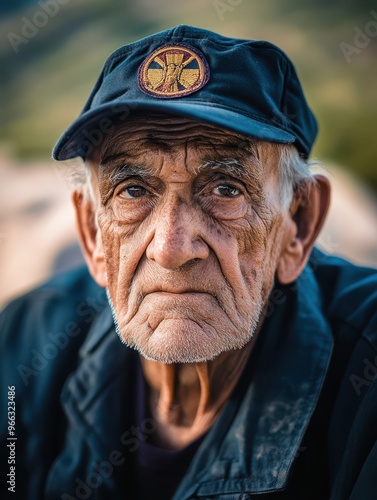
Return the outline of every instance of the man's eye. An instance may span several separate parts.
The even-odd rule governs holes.
[[[219,185],[214,188],[213,193],[224,197],[234,197],[239,195],[241,191],[237,188],[233,186],[227,185]]]
[[[129,186],[124,189],[122,193],[124,197],[129,198],[138,198],[142,197],[146,195],[148,191],[144,188],[141,186]]]

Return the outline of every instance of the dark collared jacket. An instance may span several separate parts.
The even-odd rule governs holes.
[[[266,318],[247,366],[237,386],[218,419],[200,446],[175,495],[176,500],[193,498],[242,499],[246,498],[360,500],[377,498],[377,372],[377,272],[361,268],[314,250],[309,264],[296,282],[289,286],[275,288],[272,292]],[[38,289],[10,304],[3,312],[0,322],[2,351],[1,372],[2,404],[1,421],[2,443],[2,498],[6,498],[8,465],[6,406],[7,386],[14,386],[16,395],[16,494],[10,493],[8,497],[28,500],[55,499],[115,499],[138,498],[133,489],[134,461],[140,440],[147,440],[156,427],[151,418],[138,423],[135,416],[135,401],[140,382],[138,354],[122,344],[117,337],[103,290],[96,286],[85,270],[81,269],[55,278]]]

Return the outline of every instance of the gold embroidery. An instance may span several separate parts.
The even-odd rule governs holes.
[[[204,57],[192,49],[186,46],[176,45],[178,46],[165,46],[156,50],[146,58],[139,70],[139,85],[142,90],[152,96],[165,98],[178,97],[190,94],[200,89],[208,82],[209,76],[209,69]]]

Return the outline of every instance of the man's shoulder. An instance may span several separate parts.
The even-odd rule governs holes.
[[[30,319],[29,315],[31,315],[40,321],[52,321],[61,315],[69,311],[73,306],[79,313],[86,302],[88,305],[96,300],[102,303],[102,298],[105,292],[93,281],[85,265],[65,273],[54,276],[36,288],[25,294],[13,300],[1,311],[0,318],[0,323],[2,327],[10,322],[15,326],[19,325],[25,321]]]
[[[323,310],[330,321],[346,326],[350,329],[362,333],[369,330],[367,326],[372,323],[377,325],[377,269],[359,266],[336,256],[327,255],[315,248],[310,259],[310,265],[317,279],[322,296]],[[377,332],[374,328],[373,342],[377,348]]]
[[[0,366],[0,377],[2,384],[0,391],[0,400],[4,407],[7,403],[7,387],[13,387],[16,394],[17,422],[17,437],[22,447],[18,468],[19,474],[25,478],[25,484],[17,488],[21,491],[30,487],[30,468],[35,457],[39,457],[38,468],[33,470],[33,481],[41,487],[45,476],[63,443],[67,422],[60,401],[62,389],[71,373],[76,370],[79,360],[79,352],[95,319],[106,304],[106,295],[103,289],[97,286],[85,268],[80,268],[52,278],[42,285],[8,304],[0,315],[0,346],[2,354],[2,362]],[[7,431],[6,413],[0,414],[0,432],[3,438]],[[6,463],[5,451],[0,457],[1,467]],[[35,489],[33,498],[41,498],[42,493]],[[20,493],[25,499],[27,494]]]
[[[57,275],[53,276],[46,281],[30,291],[14,299],[5,306],[2,312],[7,314],[20,308],[31,308],[43,302],[58,303],[67,300],[81,298],[86,293],[101,289],[91,277],[86,266],[79,267]]]
[[[313,252],[311,265],[322,295],[323,309],[330,324],[334,338],[334,347],[327,388],[334,387],[325,397],[326,408],[331,409],[328,431],[328,452],[329,474],[332,485],[332,498],[370,498],[370,493],[375,486],[375,465],[375,453],[370,452],[376,449],[376,433],[371,432],[376,416],[377,407],[375,403],[377,382],[377,270],[372,268],[357,266],[338,257],[326,255],[316,250]]]
[[[2,352],[7,354],[6,359],[10,360],[12,366],[8,366],[8,374],[14,372],[14,366],[18,369],[17,376],[21,375],[25,384],[27,376],[45,365],[53,366],[52,359],[64,359],[75,351],[75,357],[79,347],[85,339],[93,320],[106,304],[106,298],[105,291],[96,284],[90,276],[86,268],[82,267],[54,277],[35,289],[9,303],[0,314],[0,342]],[[44,373],[50,371],[46,369]]]

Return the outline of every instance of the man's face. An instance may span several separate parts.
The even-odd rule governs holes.
[[[284,232],[284,217],[280,205],[276,150],[266,143],[258,147],[258,154],[253,153],[249,141],[235,134],[207,125],[180,118],[150,119],[135,119],[124,128],[119,127],[103,146],[96,160],[90,161],[95,176],[93,181],[98,198],[97,216],[106,264],[107,286],[117,320],[119,336],[129,345],[136,348],[146,358],[165,363],[196,362],[213,359],[222,352],[243,347],[253,335],[272,286]]]

